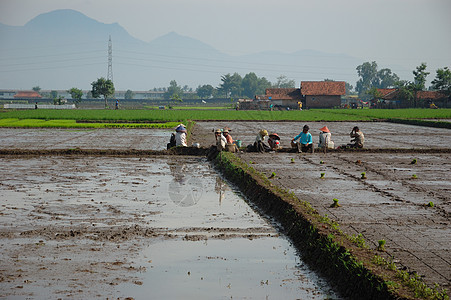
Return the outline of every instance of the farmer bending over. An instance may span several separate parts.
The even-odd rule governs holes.
[[[353,144],[348,144],[353,148],[363,148],[364,144],[364,135],[362,131],[361,132],[357,126],[355,126],[352,130],[350,134],[350,137],[354,139],[351,140],[351,143],[354,142]]]

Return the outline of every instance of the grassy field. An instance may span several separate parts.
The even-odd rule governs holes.
[[[219,109],[203,110],[189,109],[183,110],[43,110],[0,111],[0,126],[5,127],[66,127],[70,126],[77,127],[90,127],[94,128],[105,127],[153,127],[164,128],[164,126],[173,127],[172,125],[156,124],[145,124],[148,123],[185,122],[189,120],[240,120],[291,121],[370,121],[384,119],[451,119],[451,109],[401,109],[395,110],[371,109],[316,109],[300,111],[240,111]],[[76,121],[91,122],[104,122],[91,125],[85,123],[76,123]],[[114,124],[114,122],[136,122],[133,124]]]
[[[178,122],[154,123],[102,123],[98,122],[94,123],[78,123],[74,120],[64,120],[60,119],[54,120],[32,119],[24,119],[10,118],[8,119],[0,119],[0,127],[4,127],[13,128],[17,127],[24,128],[173,128],[179,124]]]

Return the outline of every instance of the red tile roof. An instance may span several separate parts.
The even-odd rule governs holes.
[[[34,91],[19,91],[15,96],[14,94],[14,98],[42,98],[42,96],[38,93]]]
[[[417,97],[418,99],[431,100],[443,99],[447,97],[445,94],[439,91],[418,91],[417,93]]]
[[[447,98],[446,94],[442,92],[438,91],[418,91],[416,95],[417,99],[424,100],[436,100],[443,99]],[[399,99],[399,90],[397,89],[378,89],[378,91],[383,90],[393,90],[389,92],[384,94],[385,93],[381,92],[382,96],[381,98],[385,100],[395,100]]]
[[[325,95],[331,96],[346,95],[345,81],[302,81],[301,84],[301,91],[302,95],[314,96],[318,96]]]
[[[385,88],[383,89],[377,89],[377,92],[380,93],[381,97],[384,97],[397,91],[399,89],[395,88]]]
[[[269,89],[266,89],[265,95],[268,100],[270,96],[272,100],[299,100],[303,97],[302,96],[300,92],[300,89],[296,88],[273,88]]]

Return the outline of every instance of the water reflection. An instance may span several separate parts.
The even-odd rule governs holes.
[[[194,166],[185,164],[185,160],[168,160],[167,164],[168,164],[173,180],[169,183],[168,188],[168,194],[170,198],[177,206],[186,207],[192,206],[197,204],[202,197],[203,191],[202,179],[195,175],[197,170],[189,169]]]
[[[219,206],[221,206],[223,200],[224,200],[226,191],[230,190],[228,186],[224,180],[219,176],[216,177],[215,187],[215,191],[219,196]]]

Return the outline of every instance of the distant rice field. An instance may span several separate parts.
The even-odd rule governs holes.
[[[117,127],[129,127],[169,128],[175,126],[177,122],[185,122],[189,120],[197,120],[202,121],[215,120],[248,121],[364,121],[371,121],[385,119],[451,119],[451,109],[315,109],[299,111],[242,111],[218,109],[210,109],[206,110],[192,109],[174,110],[170,109],[160,110],[42,110],[33,110],[1,111],[0,116],[0,126],[5,127],[75,127],[94,128]],[[89,123],[77,123],[77,121],[87,122]],[[123,124],[129,122],[134,124]],[[123,122],[118,124],[115,122]]]

